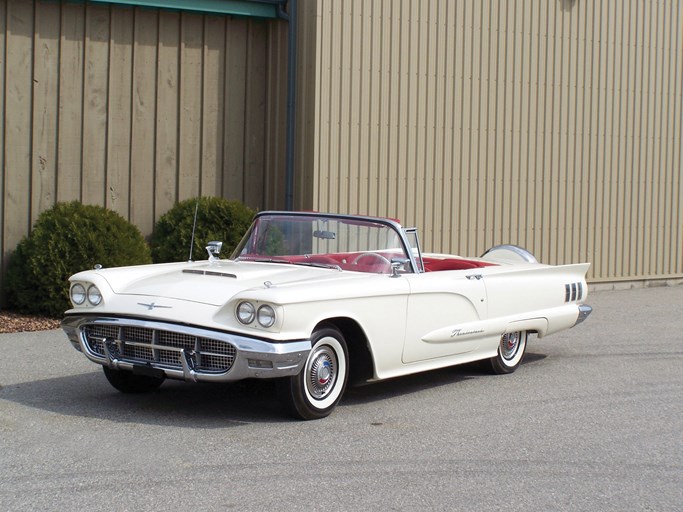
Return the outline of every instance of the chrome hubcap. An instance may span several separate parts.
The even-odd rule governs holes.
[[[508,333],[504,334],[501,338],[500,347],[500,353],[502,358],[506,360],[510,360],[514,358],[519,347],[520,341],[520,332],[515,332],[513,333]]]
[[[336,380],[337,372],[337,360],[335,355],[329,346],[324,346],[318,348],[315,352],[309,359],[307,384],[308,390],[312,397],[319,400],[325,398],[333,388]]]

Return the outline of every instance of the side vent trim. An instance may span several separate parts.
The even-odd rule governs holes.
[[[577,282],[573,283],[569,283],[565,284],[565,302],[570,302],[579,301],[583,299],[584,293],[584,288],[582,282]]]

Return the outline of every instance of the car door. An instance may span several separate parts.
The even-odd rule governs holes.
[[[410,286],[407,308],[406,331],[402,360],[406,364],[431,359],[467,353],[476,350],[478,342],[484,332],[487,310],[487,300],[484,279],[479,269],[427,272],[404,275]]]

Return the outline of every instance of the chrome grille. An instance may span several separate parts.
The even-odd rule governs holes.
[[[123,339],[146,343],[152,343],[154,332],[152,329],[149,329],[138,327],[125,326],[127,327],[123,327]]]
[[[117,326],[107,325],[99,325],[95,326],[87,326],[85,329],[86,338],[91,351],[99,355],[104,356],[105,354],[103,340],[104,338],[113,339],[117,339],[119,336],[119,329]]]
[[[229,359],[225,356],[221,356],[202,354],[200,361],[200,368],[205,367],[209,368],[220,367],[226,364]]]
[[[234,353],[234,350],[232,346],[222,342],[205,338],[200,338],[200,350],[203,352],[210,352],[215,354],[230,355],[232,350]]]
[[[182,348],[186,350],[196,350],[196,341],[195,337],[169,331],[158,331],[158,344],[161,345],[178,348]]]
[[[175,366],[180,366],[180,353],[172,351],[157,349],[158,354],[159,362],[166,365]]]
[[[127,344],[123,344],[120,350],[124,359],[133,359],[145,361],[153,361],[154,357],[152,349],[149,347],[143,347],[135,345]]]
[[[182,370],[181,348],[193,359],[196,370],[210,372],[227,372],[235,360],[236,350],[234,346],[221,340],[212,339],[179,332],[134,326],[121,326],[99,323],[84,326],[85,339],[91,351],[101,356],[105,356],[104,339],[112,341],[115,348],[113,357],[131,362],[152,363],[158,366]]]

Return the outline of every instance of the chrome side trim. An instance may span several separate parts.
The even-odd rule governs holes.
[[[584,291],[582,282],[574,282],[565,284],[565,302],[571,302],[578,301],[582,300],[584,295]]]
[[[583,304],[579,304],[581,305],[578,305],[578,310],[579,310],[577,319],[573,327],[581,323],[586,320],[591,313],[592,311],[592,307],[588,305]]]
[[[201,275],[220,277],[237,278],[235,274],[217,271],[204,270],[200,269],[182,269],[182,273]]]
[[[273,342],[228,332],[211,330],[163,322],[116,317],[69,316],[62,320],[61,326],[73,346],[93,362],[116,369],[131,370],[136,366],[141,364],[164,371],[166,377],[193,382],[203,381],[224,382],[242,380],[248,378],[274,378],[296,375],[301,371],[311,349],[311,340],[301,340],[282,342]],[[197,368],[194,354],[182,348],[175,350],[180,356],[180,367],[172,368],[160,361],[142,362],[127,359],[118,352],[117,345],[122,342],[110,337],[102,339],[103,354],[95,353],[90,347],[86,338],[85,327],[94,325],[108,325],[118,327],[135,327],[180,333],[214,340],[232,345],[236,352],[231,367],[225,372],[208,372]],[[147,344],[134,342],[128,344],[142,346]],[[170,346],[163,350],[173,350]]]

